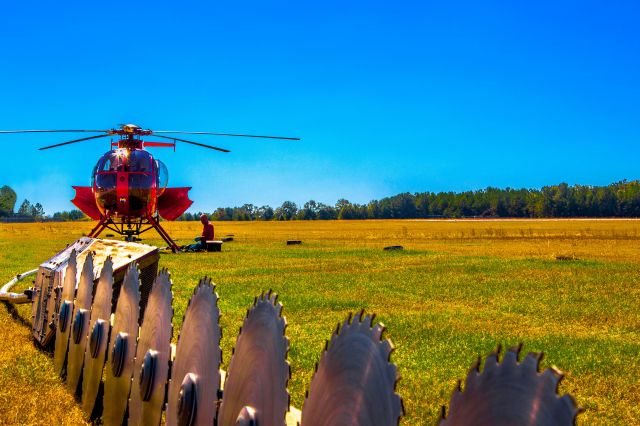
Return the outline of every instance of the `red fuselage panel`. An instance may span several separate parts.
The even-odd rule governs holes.
[[[166,188],[163,193],[158,199],[158,211],[161,217],[167,220],[175,220],[192,205],[193,201],[189,199],[188,194],[190,187],[183,187],[181,188]]]
[[[99,220],[101,215],[99,210],[96,204],[96,201],[91,187],[87,187],[73,186],[76,191],[76,195],[72,202],[78,208],[84,213],[90,217],[95,220]]]

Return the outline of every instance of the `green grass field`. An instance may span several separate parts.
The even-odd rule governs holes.
[[[216,222],[216,235],[235,234],[235,241],[224,245],[223,253],[162,255],[160,263],[173,273],[175,341],[189,297],[200,276],[212,276],[221,299],[223,338],[223,368],[227,367],[239,325],[254,296],[271,288],[279,294],[287,318],[292,376],[289,386],[293,405],[300,407],[325,340],[348,314],[364,308],[387,326],[387,335],[397,348],[392,357],[402,375],[398,387],[406,409],[405,425],[436,423],[441,405],[446,405],[458,378],[464,378],[471,363],[479,355],[486,355],[499,343],[509,347],[522,341],[525,351],[544,351],[543,367],[554,365],[567,374],[559,389],[572,394],[586,411],[578,417],[581,424],[640,424],[640,221],[571,220],[563,221],[346,221],[324,222]],[[36,350],[29,341],[29,328],[11,316],[7,308],[0,306],[0,423],[43,424],[59,423],[78,424],[83,414],[53,372],[51,357]],[[15,274],[33,268],[91,228],[90,222],[58,224],[0,224],[0,282],[5,283]],[[167,223],[170,233],[184,244],[200,232],[199,223]],[[385,252],[383,246],[401,243],[405,251]],[[301,246],[285,246],[286,239],[301,239]],[[26,308],[19,308],[18,316],[30,322]],[[161,245],[161,240],[151,239],[145,242]]]

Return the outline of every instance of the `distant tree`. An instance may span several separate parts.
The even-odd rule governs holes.
[[[53,219],[57,221],[69,221],[82,220],[86,218],[86,215],[80,210],[75,209],[70,211],[55,212],[52,216]]]
[[[256,220],[260,220],[265,221],[272,220],[274,216],[274,212],[273,208],[267,205],[263,205],[265,206],[258,207],[256,210],[255,214]]]
[[[338,214],[335,208],[331,206],[322,203],[318,203],[317,208],[317,218],[321,220],[330,220],[337,219]]]
[[[367,206],[367,218],[374,219],[379,217],[380,213],[380,207],[378,201],[374,200],[370,202],[369,202]]]
[[[285,201],[282,205],[275,210],[274,215],[274,220],[290,220],[294,218],[298,210],[297,206],[294,202],[290,201]]]
[[[343,208],[352,204],[346,199],[340,199],[336,202],[335,207],[338,212]]]
[[[17,196],[14,190],[6,185],[0,188],[0,217],[5,216],[11,216],[13,213],[17,199]]]
[[[34,219],[38,220],[42,220],[44,218],[45,214],[43,207],[40,203],[36,203],[35,205],[32,205],[31,210],[31,216],[35,218]]]
[[[338,214],[338,219],[344,220],[345,219],[356,219],[357,215],[356,210],[353,205],[349,204],[342,206]]]
[[[20,206],[17,212],[18,216],[27,217],[32,216],[32,206],[30,202],[26,199],[25,199]]]
[[[315,200],[310,200],[304,204],[303,208],[299,210],[297,215],[297,219],[302,220],[313,220],[317,218],[318,208],[318,204]]]

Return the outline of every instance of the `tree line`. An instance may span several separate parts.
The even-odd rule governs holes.
[[[640,180],[629,181],[625,180],[605,186],[570,185],[563,183],[538,189],[487,188],[482,190],[459,192],[439,192],[403,193],[362,204],[352,203],[345,199],[340,199],[333,206],[311,200],[300,206],[291,201],[286,201],[276,208],[246,204],[239,207],[221,207],[207,214],[211,220],[223,221],[288,220],[377,219],[492,217],[537,218],[588,217],[640,217]],[[42,205],[24,200],[14,213],[17,197],[14,190],[4,185],[0,190],[0,217],[25,218],[35,220],[45,219],[63,221],[87,219],[80,210],[57,212],[47,216]],[[184,221],[199,220],[201,213],[186,212],[177,219]]]
[[[238,207],[221,207],[208,214],[211,220],[227,221],[278,220],[380,219],[439,218],[453,218],[474,217],[497,218],[503,217],[524,218],[603,217],[640,217],[640,180],[619,182],[604,186],[570,185],[563,183],[538,189],[487,188],[482,190],[459,192],[441,192],[403,193],[362,204],[352,203],[345,199],[340,199],[333,206],[310,200],[300,207],[291,201],[286,201],[277,208],[248,204]],[[185,213],[178,220],[199,220],[201,213]]]
[[[14,213],[17,200],[17,193],[7,185],[0,187],[0,218],[9,218],[16,219],[33,220],[37,221],[47,219],[58,221],[68,221],[84,219],[86,216],[84,213],[77,209],[69,211],[56,212],[49,216],[47,216],[42,205],[38,202],[32,204],[29,200],[25,199]]]

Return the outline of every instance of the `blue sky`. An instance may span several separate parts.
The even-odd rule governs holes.
[[[59,2],[25,0],[1,4],[0,129],[49,128],[109,128],[128,121],[146,128],[270,134],[302,137],[301,142],[212,137],[193,138],[232,150],[227,154],[181,145],[176,153],[156,148],[153,152],[168,165],[171,186],[192,186],[193,211],[246,203],[279,205],[286,199],[300,204],[310,199],[332,204],[341,197],[360,203],[401,192],[461,190],[495,187],[535,187],[562,182],[597,185],[638,177],[640,146],[640,4],[636,1],[546,1],[526,2],[438,1],[213,1]],[[93,164],[109,145],[101,139],[41,153],[36,147],[65,141],[64,135],[42,135],[0,136],[5,156],[0,182],[16,188],[19,198],[42,202],[47,212],[72,208],[73,185],[87,185]]]

